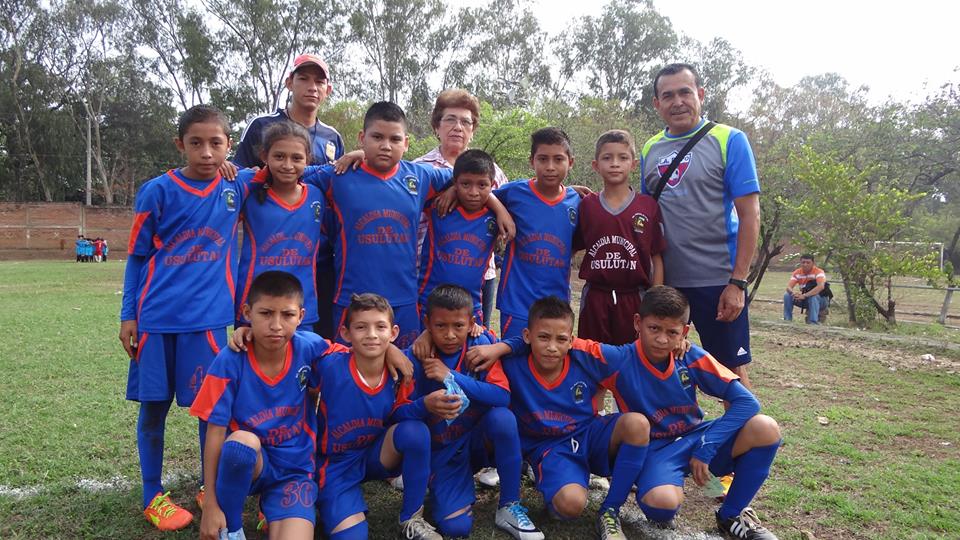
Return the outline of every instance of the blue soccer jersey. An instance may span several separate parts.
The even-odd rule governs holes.
[[[656,366],[646,358],[639,340],[634,343],[616,348],[621,358],[616,358],[611,354],[607,355],[619,370],[603,384],[612,391],[621,411],[643,413],[650,421],[650,440],[672,440],[694,429],[703,422],[704,414],[698,403],[696,391],[698,387],[710,396],[723,399],[732,383],[740,379],[700,347],[695,345],[679,359],[672,358]]]
[[[128,254],[145,258],[138,280],[134,298],[123,297],[123,321],[134,312],[140,332],[177,333],[198,331],[230,325],[233,321],[238,216],[246,194],[242,183],[229,181],[218,176],[210,181],[197,181],[185,178],[178,170],[172,170],[143,184],[136,195],[135,214],[128,247]]]
[[[478,345],[488,345],[497,342],[497,337],[487,331],[475,338],[469,338],[460,351],[449,355],[438,353],[440,360],[453,372],[455,380],[470,400],[468,408],[450,423],[427,412],[424,403],[424,398],[431,393],[444,388],[444,384],[427,378],[420,362],[413,354],[411,348],[405,351],[414,366],[414,379],[412,384],[401,385],[398,401],[398,408],[394,415],[394,420],[416,419],[425,421],[430,429],[433,449],[438,449],[463,441],[465,435],[469,434],[485,413],[493,406],[506,407],[509,403],[510,387],[499,361],[495,362],[488,371],[477,373],[469,370],[465,364],[466,349]]]
[[[303,285],[305,315],[302,324],[312,324],[318,320],[315,261],[320,244],[324,205],[324,194],[315,186],[304,185],[300,199],[292,204],[288,204],[269,189],[263,192],[263,203],[257,198],[258,192],[262,190],[262,173],[245,170],[240,173],[244,178],[252,178],[251,196],[247,197],[241,212],[244,233],[242,242],[237,284],[236,319],[242,321],[241,308],[246,301],[253,278],[267,270],[281,270],[295,275]]]
[[[389,173],[381,174],[363,164],[360,168],[335,176],[332,167],[308,168],[304,175],[304,182],[318,186],[325,194],[335,219],[336,236],[331,237],[334,247],[334,266],[338,275],[334,295],[334,304],[347,306],[353,293],[373,292],[382,295],[395,307],[415,304],[417,300],[417,226],[427,201],[449,184],[453,171],[401,161]]]
[[[546,200],[534,188],[534,180],[510,182],[493,192],[510,213],[516,223],[517,233],[506,249],[496,305],[505,314],[526,319],[529,307],[539,298],[554,295],[569,301],[570,295],[570,276],[573,236],[577,225],[580,196],[571,188],[565,188],[561,196],[553,200]]]
[[[343,350],[341,346],[331,345],[321,337],[307,332],[296,332],[288,345],[283,368],[275,377],[269,377],[261,371],[251,346],[247,351],[235,352],[225,347],[212,363],[190,410],[191,414],[214,425],[227,427],[229,432],[243,430],[256,434],[272,465],[285,470],[294,470],[313,474],[316,469],[316,411],[307,391],[311,373],[317,368],[316,360],[331,347]]]
[[[554,381],[550,382],[543,379],[536,370],[532,355],[507,357],[502,360],[502,366],[511,387],[511,408],[517,418],[523,452],[526,457],[540,454],[559,440],[577,436],[598,413],[594,405],[594,398],[602,382],[613,373],[613,366],[608,365],[604,354],[613,347],[582,339],[574,339],[571,349],[563,361],[562,371]]]
[[[379,386],[369,387],[359,373],[354,355],[350,352],[334,352],[327,356],[310,376],[320,392],[318,427],[319,440],[319,451],[321,463],[318,479],[322,490],[326,479],[327,463],[350,459],[358,452],[363,452],[385,432],[387,421],[397,401],[396,386],[385,365]]]
[[[439,284],[453,284],[461,286],[470,292],[474,303],[474,313],[482,308],[481,291],[487,266],[499,231],[496,219],[492,211],[485,207],[474,213],[468,213],[458,206],[456,210],[442,218],[435,208],[430,208],[426,235],[422,249],[419,271],[419,303],[425,306],[427,296]]]

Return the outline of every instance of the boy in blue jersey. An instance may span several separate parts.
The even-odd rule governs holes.
[[[443,216],[435,206],[428,209],[427,232],[422,249],[419,270],[419,304],[421,316],[425,314],[424,308],[429,295],[434,288],[443,283],[459,285],[468,291],[474,301],[473,312],[476,321],[483,321],[481,293],[487,266],[499,231],[494,214],[486,205],[494,183],[496,167],[491,156],[481,150],[466,150],[459,156],[453,169],[453,189],[457,197],[458,207],[451,213]]]
[[[518,421],[524,458],[533,467],[537,484],[551,513],[563,519],[572,519],[580,516],[586,506],[589,474],[611,477],[609,492],[601,504],[597,527],[601,539],[625,540],[619,520],[619,510],[643,469],[649,438],[649,423],[643,415],[635,413],[616,413],[599,416],[594,405],[594,397],[605,379],[612,375],[614,369],[606,362],[606,355],[615,354],[616,347],[573,338],[574,315],[568,303],[558,297],[547,297],[534,302],[530,309],[522,339],[531,346],[529,356],[515,355],[504,358],[501,364],[511,386],[511,407]],[[506,353],[507,344],[495,345]]]
[[[406,420],[387,427],[387,421],[398,402],[397,388],[388,377],[385,357],[388,347],[396,338],[400,329],[394,324],[393,311],[384,297],[370,293],[353,296],[345,314],[340,336],[352,345],[351,353],[332,353],[310,377],[320,392],[318,431],[321,440],[318,473],[319,492],[317,505],[325,532],[331,540],[366,539],[368,535],[367,510],[361,486],[363,482],[397,476],[401,472],[406,482],[399,519],[404,537],[408,539],[442,540],[440,535],[421,517],[430,473],[430,432],[422,421]]]
[[[416,229],[426,202],[450,183],[451,171],[400,160],[409,145],[406,116],[400,107],[390,102],[379,102],[372,105],[365,114],[360,141],[365,156],[360,168],[335,176],[332,167],[308,168],[303,181],[319,186],[326,194],[327,201],[335,217],[337,235],[331,239],[334,245],[334,265],[338,276],[334,296],[334,322],[342,327],[351,294],[371,292],[385,296],[393,308],[401,332],[396,344],[402,348],[408,346],[416,338],[420,325],[417,310]],[[501,230],[511,227],[513,223],[503,206],[491,196],[486,205],[494,210]]]
[[[507,246],[498,290],[497,305],[500,312],[501,338],[518,337],[527,325],[525,318],[530,307],[537,298],[552,295],[566,300],[570,299],[570,272],[573,238],[578,220],[579,195],[574,189],[563,185],[574,162],[569,137],[560,128],[548,127],[532,133],[530,161],[536,176],[528,181],[510,182],[494,191],[494,195],[505,205],[516,224],[516,236]]]
[[[281,271],[267,271],[258,275],[251,285],[242,311],[250,326],[253,342],[245,353],[224,349],[212,363],[189,412],[207,423],[204,477],[205,492],[200,530],[200,538],[206,540],[245,538],[242,527],[242,511],[247,494],[260,494],[260,508],[270,525],[270,534],[277,538],[312,539],[315,520],[316,477],[316,408],[307,388],[310,373],[317,368],[316,360],[331,347],[326,340],[310,332],[295,332],[304,317],[302,284],[294,275]],[[334,345],[334,349],[345,350],[342,346]]]
[[[684,476],[690,474],[698,485],[703,486],[715,475],[719,476],[734,472],[732,485],[716,515],[718,528],[729,537],[748,540],[776,540],[775,535],[763,528],[749,504],[767,477],[781,440],[780,430],[775,420],[760,413],[758,400],[739,382],[739,378],[697,345],[678,358],[674,354],[688,332],[689,304],[683,295],[671,287],[657,286],[648,290],[634,319],[639,338],[636,343],[617,348],[619,355],[613,354],[607,356],[618,372],[604,383],[613,391],[621,410],[638,412],[650,419],[652,440],[644,469],[637,482],[638,504],[650,521],[670,524],[683,501]],[[709,395],[729,402],[730,406],[719,419],[705,422],[695,394],[698,388]]]
[[[430,489],[434,519],[443,535],[449,537],[468,537],[473,525],[472,505],[476,501],[473,474],[484,467],[496,466],[501,482],[499,507],[494,523],[518,540],[543,540],[543,534],[535,527],[520,502],[521,459],[520,442],[515,416],[507,407],[510,401],[510,387],[498,361],[487,372],[477,373],[468,369],[465,356],[469,347],[494,343],[498,340],[488,331],[475,338],[469,336],[475,323],[476,299],[464,288],[450,284],[441,284],[432,290],[426,301],[426,325],[437,354],[415,364],[413,383],[401,388],[401,405],[394,413],[394,420],[415,419],[426,420],[432,435],[432,451]],[[453,387],[461,389],[466,401],[448,391]],[[458,158],[459,166],[466,153]]]
[[[137,428],[137,439],[143,484],[144,514],[160,530],[177,530],[189,524],[193,515],[171,501],[161,483],[165,420],[174,395],[182,408],[191,406],[208,367],[225,341],[225,327],[233,322],[233,304],[237,215],[243,201],[242,191],[217,173],[230,148],[229,127],[225,116],[213,106],[199,105],[188,110],[180,116],[176,146],[186,158],[187,166],[167,172],[143,184],[136,195],[134,220],[128,248],[121,313],[120,339],[130,359],[126,398],[141,402]],[[199,432],[201,456],[207,423],[200,421]]]

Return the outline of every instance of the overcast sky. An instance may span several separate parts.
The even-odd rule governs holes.
[[[658,11],[670,18],[675,30],[705,42],[719,35],[741,50],[748,64],[767,69],[781,86],[794,85],[802,76],[837,71],[854,86],[869,85],[871,101],[878,103],[891,96],[898,100],[920,101],[932,90],[949,81],[960,81],[960,26],[960,3],[948,1],[918,0],[894,3],[853,0],[807,0],[803,2],[770,0],[653,0]],[[534,10],[544,29],[553,35],[562,30],[577,16],[600,13],[605,1],[534,0]]]

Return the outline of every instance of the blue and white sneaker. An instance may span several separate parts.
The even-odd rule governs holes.
[[[545,535],[536,527],[527,515],[527,509],[518,502],[514,502],[498,509],[495,516],[495,525],[511,535],[517,540],[543,540]]]

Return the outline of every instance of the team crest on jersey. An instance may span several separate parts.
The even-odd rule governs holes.
[[[579,404],[583,402],[587,394],[587,384],[582,381],[577,381],[571,388],[574,403]]]
[[[645,225],[648,220],[648,218],[645,214],[641,213],[635,213],[631,218],[633,230],[638,233],[643,233],[644,231]]]
[[[418,180],[416,176],[410,175],[403,179],[404,184],[408,192],[413,195],[418,195]]]
[[[568,209],[568,216],[569,220],[572,225],[575,225],[577,221],[577,209],[572,207],[571,207],[569,208]]]
[[[678,376],[680,380],[681,384],[684,388],[688,388],[691,384],[689,372],[686,368],[680,368],[678,371]]]
[[[228,189],[223,190],[222,194],[227,210],[232,212],[236,210],[237,203],[236,199],[238,194],[232,189]]]
[[[692,160],[693,151],[690,151],[681,161],[677,168],[667,181],[666,185],[671,188],[676,187],[681,181]],[[659,159],[657,167],[661,176],[665,173],[677,155],[679,151],[675,151]]]
[[[311,370],[310,366],[304,365],[298,370],[297,375],[297,379],[300,391],[302,392],[306,389],[310,374]]]
[[[335,144],[331,141],[327,141],[325,147],[325,155],[329,161],[334,161],[336,158],[336,148]]]
[[[488,237],[493,237],[497,235],[498,231],[496,219],[493,217],[488,217],[486,221],[486,233]]]
[[[315,201],[311,203],[311,209],[312,209],[315,222],[321,222],[323,204],[319,201]]]

